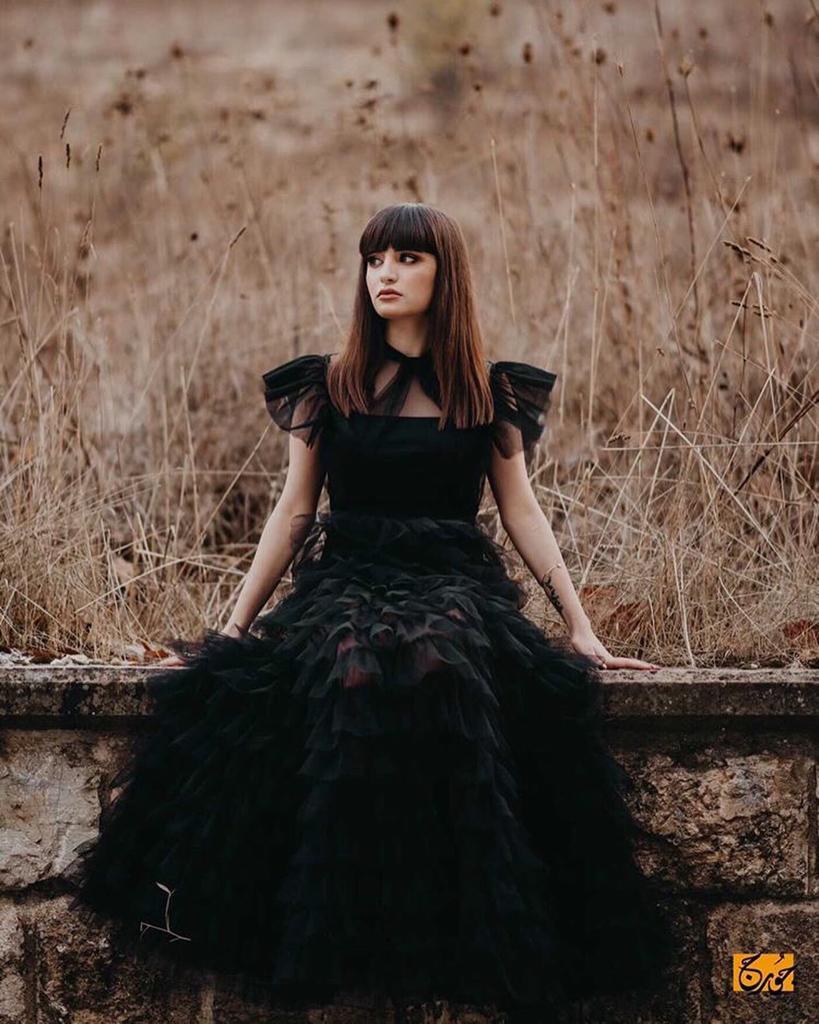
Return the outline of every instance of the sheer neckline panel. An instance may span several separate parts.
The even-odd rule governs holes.
[[[369,381],[368,409],[358,415],[384,421],[400,419],[410,419],[422,422],[439,422],[442,416],[440,387],[435,371],[430,348],[416,356],[410,356],[393,347],[384,338],[381,344],[379,356]],[[429,408],[432,404],[434,411],[414,413],[413,409]],[[385,380],[378,379],[389,365],[390,369]]]

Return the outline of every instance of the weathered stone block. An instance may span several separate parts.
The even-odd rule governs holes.
[[[714,1012],[710,1024],[814,1024],[819,1018],[819,903],[809,902],[781,905],[771,901],[737,905],[724,905],[714,909],[707,923],[707,943],[712,959],[711,981]],[[794,989],[792,993],[734,992],[732,978],[732,953],[794,953]]]
[[[52,1024],[63,1021],[77,1024],[191,1024],[201,1019],[201,999],[196,987],[169,986],[162,970],[149,970],[130,955],[122,952],[112,938],[112,929],[102,920],[98,931],[89,930],[78,917],[70,913],[68,896],[42,902],[31,917],[35,943],[37,998],[37,1024]]]
[[[641,852],[646,870],[659,875],[677,888],[692,891],[735,893],[741,891],[787,896],[807,895],[809,852],[812,840],[808,797],[814,768],[807,757],[797,754],[782,757],[766,753],[741,755],[710,747],[697,752],[682,765],[669,754],[652,754],[622,760],[636,783],[632,807],[639,822],[658,840]]]
[[[17,907],[10,903],[2,903],[0,907],[0,1024],[17,1024],[24,1019],[26,1007],[24,969],[24,938],[22,922]]]
[[[80,843],[96,834],[99,815],[98,789],[102,773],[109,771],[120,758],[127,755],[127,740],[118,737],[84,736],[71,731],[52,731],[10,730],[3,734],[0,752],[0,890],[21,889],[59,874],[72,859],[73,852]]]

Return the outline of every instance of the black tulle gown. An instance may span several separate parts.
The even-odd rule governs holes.
[[[419,387],[437,402],[437,383],[429,355],[410,357],[381,342],[383,358],[396,364],[394,376],[367,413],[345,418],[327,398],[328,355],[303,354],[264,374],[267,408],[277,425],[320,447],[331,509],[293,532],[300,546],[291,567],[293,588],[239,640],[209,630],[197,641],[171,643],[186,664],[149,677],[156,718],[116,782],[123,792],[103,817],[99,837],[81,846],[69,874],[79,887],[72,904],[76,912],[116,918],[145,959],[218,971],[228,985],[290,1005],[320,1005],[345,992],[376,992],[406,1002],[438,999],[515,1009],[560,1007],[569,998],[654,985],[670,955],[668,919],[652,883],[638,870],[631,847],[638,828],[623,797],[631,781],[600,738],[600,673],[564,641],[549,639],[522,611],[524,591],[510,576],[504,551],[476,520],[492,444],[505,456],[531,447],[541,434],[555,375],[525,362],[489,362],[494,421],[474,428],[438,427],[437,417],[400,414]]]

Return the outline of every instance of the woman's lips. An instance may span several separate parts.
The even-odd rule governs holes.
[[[379,295],[379,298],[383,300],[391,299],[395,299],[401,297],[399,293],[391,292],[389,293],[383,293]]]

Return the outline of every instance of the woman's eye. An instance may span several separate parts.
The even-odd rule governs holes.
[[[401,253],[399,258],[407,257],[413,262],[417,262],[417,257],[411,253]],[[372,256],[367,258],[367,265],[372,266],[374,265],[373,261],[381,259],[376,256]]]

